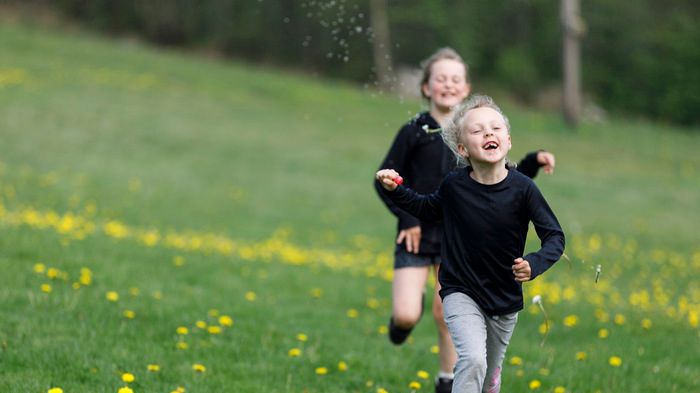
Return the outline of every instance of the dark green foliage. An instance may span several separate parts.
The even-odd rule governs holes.
[[[373,80],[372,39],[368,0],[182,0],[160,1],[61,0],[44,3],[93,28],[112,33],[134,33],[159,44],[201,47],[233,57],[297,68],[326,76],[362,82]],[[697,23],[700,8],[695,1],[625,0],[618,1],[592,0],[581,2],[581,11],[588,30],[583,40],[583,91],[608,110],[638,114],[656,119],[688,125],[698,124],[700,118],[695,109],[700,105],[700,78],[696,66],[700,57],[700,28]],[[532,100],[540,86],[560,84],[561,44],[559,2],[544,0],[481,0],[469,1],[447,0],[388,0],[393,62],[414,66],[439,47],[452,46],[464,55],[476,80],[499,86],[525,101]]]

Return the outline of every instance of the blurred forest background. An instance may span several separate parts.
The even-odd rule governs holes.
[[[156,44],[193,49],[246,61],[281,67],[322,77],[335,78],[383,88],[376,82],[382,74],[390,75],[395,89],[418,91],[412,83],[406,83],[401,74],[406,67],[414,67],[437,48],[450,45],[463,54],[479,87],[485,85],[507,91],[523,103],[551,109],[561,101],[562,27],[559,1],[535,0],[496,0],[482,1],[434,0],[174,0],[170,1],[108,0],[39,0],[30,3],[29,12],[49,9],[92,29],[111,34],[134,36]],[[601,113],[610,112],[691,126],[700,124],[700,73],[697,66],[700,62],[700,4],[691,0],[588,0],[581,3],[581,83],[585,105]],[[377,37],[377,18],[388,28],[382,42],[390,43],[379,56],[388,57],[379,63],[373,43]],[[28,7],[26,2],[9,0],[11,4]],[[377,4],[384,8],[384,14],[378,15]]]

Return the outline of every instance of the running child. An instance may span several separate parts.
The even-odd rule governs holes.
[[[452,392],[459,393],[499,392],[500,386],[500,369],[517,320],[517,314],[523,307],[522,283],[540,275],[559,259],[564,249],[564,234],[553,212],[532,180],[507,165],[507,154],[511,147],[510,126],[506,117],[489,96],[474,96],[457,110],[451,122],[443,131],[443,138],[458,160],[459,168],[448,175],[433,194],[422,195],[394,182],[401,174],[390,168],[378,171],[376,177],[388,198],[398,207],[425,222],[442,221],[444,226],[441,258],[443,262],[439,271],[440,296],[444,306],[444,318],[457,353]],[[540,251],[523,255],[528,228],[531,221],[541,241]]]
[[[380,168],[390,168],[402,173],[406,185],[419,192],[427,194],[436,190],[442,180],[455,166],[453,155],[443,142],[440,131],[448,122],[455,108],[469,95],[471,86],[469,80],[468,67],[457,52],[449,48],[441,48],[423,62],[423,75],[420,87],[423,97],[429,101],[430,111],[421,113],[402,127],[396,137]],[[389,322],[389,338],[396,345],[402,344],[422,316],[424,291],[431,271],[438,276],[443,225],[439,222],[424,222],[397,206],[381,192],[382,186],[375,180],[375,188],[388,208],[398,219],[398,233],[396,239],[393,286],[392,291],[392,315]],[[432,304],[432,314],[438,329],[440,372],[436,379],[436,393],[450,393],[456,356],[443,317],[442,304],[437,294],[441,286],[437,282]],[[540,167],[547,173],[552,173],[555,165],[555,158],[551,153],[539,151],[530,153],[518,164],[517,170],[530,177],[535,177]]]

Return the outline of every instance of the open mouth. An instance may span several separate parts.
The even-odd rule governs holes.
[[[498,148],[499,147],[498,143],[491,141],[492,142],[488,142],[482,146],[485,150],[494,150]]]

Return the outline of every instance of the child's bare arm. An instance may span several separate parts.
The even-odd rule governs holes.
[[[382,169],[376,173],[375,177],[379,181],[383,188],[389,191],[394,191],[403,181],[402,177],[395,170],[389,169]]]

